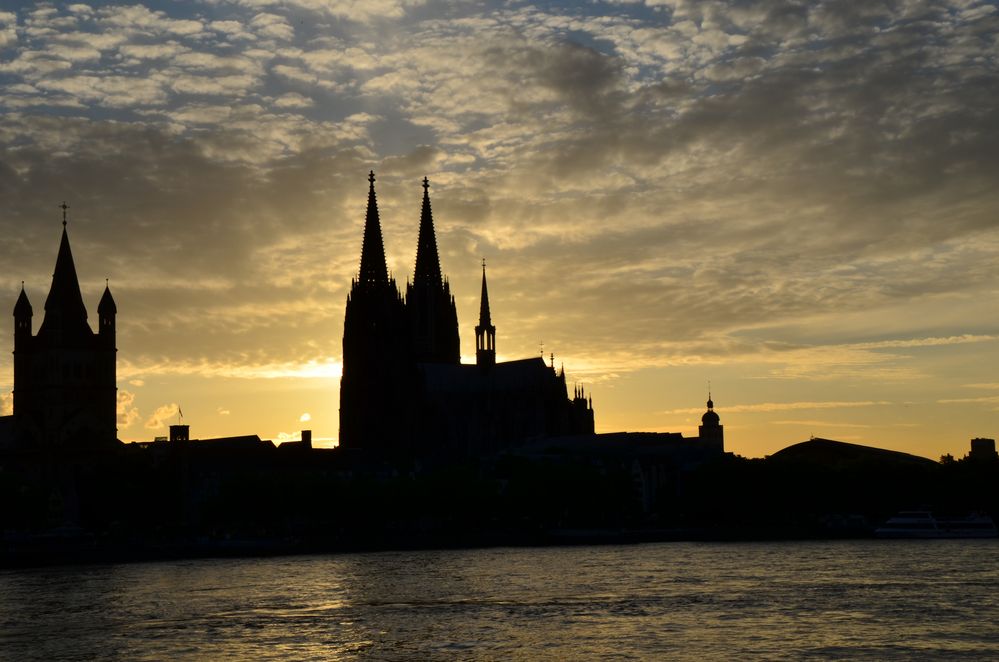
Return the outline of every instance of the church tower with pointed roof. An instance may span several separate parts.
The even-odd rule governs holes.
[[[372,170],[369,174],[369,188],[359,273],[352,283],[345,310],[340,405],[339,445],[345,448],[372,448],[388,450],[407,445],[407,417],[399,411],[405,407],[410,361],[405,306],[394,279],[389,276],[386,261],[375,188],[375,176]]]
[[[423,181],[423,197],[414,274],[412,282],[407,283],[406,294],[406,308],[409,319],[413,356],[417,363],[439,363],[458,364],[460,360],[460,340],[455,301],[451,293],[449,282],[442,275],[429,194],[429,180],[425,177]]]
[[[99,327],[96,333],[90,328],[68,236],[66,214],[68,206],[63,203],[63,230],[51,286],[44,307],[44,316],[37,335],[32,335],[33,310],[23,286],[13,311],[15,320],[14,349],[14,386],[13,401],[15,432],[18,442],[29,447],[87,448],[116,444],[116,362],[115,325],[116,307],[108,285],[98,307]]]

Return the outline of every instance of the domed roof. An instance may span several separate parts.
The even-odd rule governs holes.
[[[702,425],[709,426],[715,426],[719,425],[720,419],[719,415],[713,411],[713,401],[709,392],[708,400],[706,404],[708,409],[702,416]]]

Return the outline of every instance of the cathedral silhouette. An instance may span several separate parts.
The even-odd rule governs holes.
[[[107,285],[98,305],[98,329],[96,333],[90,327],[68,238],[66,215],[67,205],[63,202],[63,231],[50,290],[44,305],[45,314],[37,334],[32,336],[33,310],[23,285],[15,305],[13,419],[4,422],[6,427],[13,422],[13,430],[5,430],[2,436],[13,439],[18,446],[53,447],[68,449],[116,445],[116,341],[115,322],[117,307]]]
[[[371,171],[359,271],[347,298],[343,342],[343,373],[340,392],[340,447],[388,453],[432,455],[439,454],[477,456],[540,438],[594,433],[594,414],[591,402],[579,387],[569,399],[564,368],[559,371],[539,357],[496,363],[496,328],[491,322],[485,266],[483,261],[479,324],[475,327],[476,364],[461,364],[459,330],[455,303],[447,278],[442,274],[429,195],[429,181],[425,178],[414,275],[403,296],[387,269],[373,175]]]
[[[373,173],[371,171],[359,270],[347,298],[344,323],[339,446],[347,452],[368,451],[379,454],[474,458],[557,438],[562,445],[614,447],[688,444],[715,452],[724,452],[723,428],[709,396],[698,437],[685,439],[677,433],[620,433],[595,435],[593,401],[577,386],[569,398],[564,367],[558,370],[542,357],[496,362],[496,328],[491,317],[485,261],[482,265],[479,319],[475,329],[476,363],[462,365],[456,303],[440,264],[427,179],[423,179],[423,195],[414,274],[403,295],[387,268]],[[116,304],[107,285],[97,307],[98,325],[95,332],[89,324],[70,245],[63,202],[63,230],[44,317],[36,335],[32,329],[33,309],[23,285],[14,307],[14,369],[13,416],[0,416],[0,448],[80,450],[117,447]],[[187,441],[188,425],[171,426],[171,440]]]

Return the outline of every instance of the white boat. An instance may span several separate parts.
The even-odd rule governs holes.
[[[947,516],[934,517],[930,511],[902,511],[875,530],[875,535],[880,538],[907,538],[920,539],[943,538],[999,538],[999,533],[992,518],[985,514],[975,513],[961,517]]]

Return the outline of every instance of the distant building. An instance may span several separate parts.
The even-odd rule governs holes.
[[[593,434],[594,426],[592,403],[579,388],[569,400],[564,369],[557,371],[540,357],[496,363],[496,329],[491,320],[484,264],[479,323],[476,327],[476,365],[461,365],[459,331],[455,303],[448,280],[442,275],[429,196],[429,182],[425,179],[415,268],[412,282],[407,283],[405,300],[387,270],[374,183],[371,172],[359,274],[352,282],[345,313],[340,408],[340,444],[341,448],[425,454],[476,455],[537,438],[574,434]]]
[[[994,439],[986,438],[973,438],[970,443],[970,447],[969,458],[980,459],[993,459],[997,457],[996,444]]]
[[[98,305],[98,330],[94,332],[89,325],[66,229],[66,208],[63,204],[63,231],[50,290],[45,302],[43,320],[36,335],[32,334],[33,310],[23,286],[13,311],[15,323],[14,344],[13,435],[15,444],[24,447],[47,447],[74,448],[106,446],[116,444],[116,345],[115,341],[116,305],[107,286]]]
[[[720,417],[714,410],[714,404],[709,392],[707,404],[707,410],[702,416],[702,423],[699,427],[699,439],[703,444],[711,446],[720,452],[724,451],[724,434],[723,427],[720,423]]]

